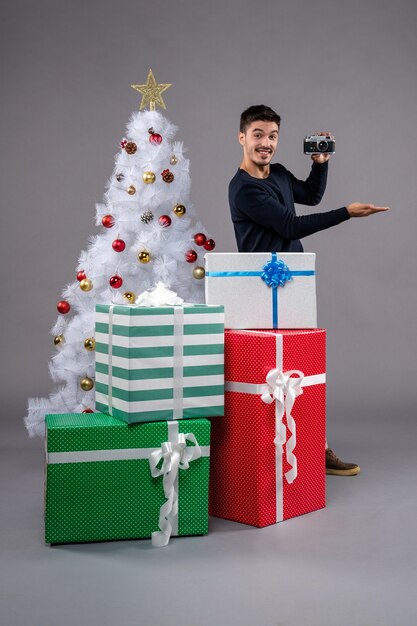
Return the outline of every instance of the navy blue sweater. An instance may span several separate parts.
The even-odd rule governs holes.
[[[313,206],[320,202],[326,187],[328,163],[322,164],[313,163],[310,174],[305,181],[298,180],[282,164],[271,164],[269,177],[259,180],[240,168],[229,184],[229,203],[239,252],[303,252],[303,247],[299,239],[342,222],[350,218],[346,207],[321,213],[300,216],[296,215],[294,203]]]

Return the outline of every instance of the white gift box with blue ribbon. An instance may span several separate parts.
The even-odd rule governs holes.
[[[273,253],[209,253],[205,255],[206,274],[205,283],[206,304],[224,304],[225,316],[225,328],[234,329],[276,329],[317,328],[315,253]]]

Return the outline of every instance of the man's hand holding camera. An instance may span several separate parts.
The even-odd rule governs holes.
[[[318,142],[323,144],[321,147],[325,150],[329,150],[329,152],[321,152],[311,155],[311,160],[315,163],[326,163],[334,153],[334,147],[335,143],[333,135],[328,131],[324,133],[316,133],[316,137],[326,137],[327,141]]]
[[[305,138],[304,143],[304,154],[311,154],[311,159],[316,163],[321,164],[327,162],[332,154],[334,154],[335,148],[335,140],[332,134],[328,131],[314,134]],[[326,139],[320,140],[321,136]],[[317,153],[313,151],[317,149]]]
[[[311,158],[315,163],[319,163],[319,164],[327,162],[330,158],[331,154],[327,153],[325,154],[312,154]]]

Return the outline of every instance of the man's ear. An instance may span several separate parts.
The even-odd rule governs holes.
[[[241,145],[243,146],[245,143],[245,134],[241,132],[239,132],[238,136],[238,140]]]

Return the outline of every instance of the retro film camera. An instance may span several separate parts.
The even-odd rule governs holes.
[[[333,136],[329,135],[311,135],[305,137],[303,145],[304,154],[308,155],[315,154],[335,154],[335,140]]]

